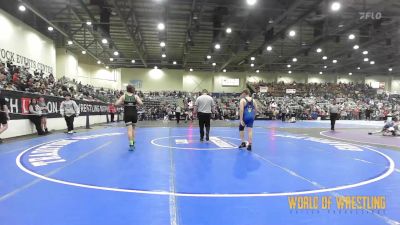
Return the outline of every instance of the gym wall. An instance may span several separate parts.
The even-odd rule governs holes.
[[[56,75],[56,55],[55,46],[53,41],[4,11],[0,9],[0,26],[2,34],[0,37],[0,60],[4,62],[11,61],[14,65],[25,66],[27,62],[32,71],[36,70],[42,70],[46,72],[52,72]]]
[[[78,64],[78,58],[64,49],[56,49],[53,41],[11,15],[0,9],[0,25],[3,35],[0,35],[0,60],[3,62],[12,61],[14,65],[24,66],[28,63],[31,71],[38,70],[42,70],[47,74],[51,72],[58,77],[65,75],[71,78],[84,81],[83,83],[90,83],[96,86],[115,88],[120,88],[120,72],[111,70],[105,70],[104,67],[82,64]],[[36,132],[32,123],[27,119],[13,120],[9,121],[9,129],[2,134],[2,138],[14,137],[24,135],[31,134]],[[55,130],[66,129],[64,118],[53,118],[48,120],[48,126],[50,130]],[[93,124],[106,122],[106,115],[94,115],[90,117],[90,124]],[[75,126],[77,127],[86,125],[86,116],[81,116],[76,119]]]
[[[82,63],[76,55],[64,48],[57,48],[56,51],[57,79],[64,76],[82,82],[82,84],[90,84],[96,87],[102,87],[114,89],[119,89],[121,86],[121,69],[107,69],[102,65]]]
[[[370,84],[374,82],[385,82],[385,91],[391,91],[395,93],[400,93],[400,76],[381,76],[377,75],[371,76],[367,76],[356,74],[351,76],[342,74],[321,74],[297,73],[289,74],[281,72],[258,73],[240,72],[229,72],[225,73],[219,72],[206,72],[164,69],[134,69],[121,69],[121,87],[123,90],[127,84],[141,84],[136,87],[140,90],[145,91],[178,90],[188,91],[191,92],[200,91],[205,88],[210,91],[215,92],[221,92],[230,93],[242,91],[246,86],[246,81],[255,82],[263,81],[266,82],[283,82],[288,83],[292,82],[303,83],[361,83]],[[223,79],[234,79],[232,78],[240,79],[240,85],[237,87],[225,87],[221,84]]]

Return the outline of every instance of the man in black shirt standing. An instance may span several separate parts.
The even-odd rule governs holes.
[[[8,120],[10,119],[9,116],[9,112],[6,100],[5,99],[1,94],[1,88],[0,91],[0,134],[4,132],[4,131],[8,129]],[[3,143],[3,141],[0,137],[0,143]]]

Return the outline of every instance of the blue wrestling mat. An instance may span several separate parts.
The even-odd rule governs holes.
[[[400,152],[392,149],[383,149],[360,144],[353,144],[320,136],[313,137],[263,128],[255,128],[253,151],[239,150],[240,141],[237,128],[224,127],[212,128],[210,142],[199,142],[198,128],[138,128],[135,152],[129,152],[125,128],[111,127],[72,135],[58,134],[22,141],[8,143],[0,145],[0,224],[15,225],[151,225],[179,225],[293,225],[306,224],[321,225],[325,224],[356,225],[400,224],[400,171],[396,165],[400,163]],[[306,123],[297,123],[297,127],[314,127]]]

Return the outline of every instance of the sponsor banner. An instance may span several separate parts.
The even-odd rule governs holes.
[[[236,78],[232,79],[223,79],[222,82],[222,86],[231,87],[239,87],[240,83],[240,79]]]
[[[260,92],[263,93],[267,93],[268,91],[268,87],[266,86],[260,86],[259,89],[260,87]]]
[[[57,118],[62,116],[59,113],[59,109],[60,105],[64,98],[60,97],[51,96],[35,94],[25,92],[1,90],[1,96],[5,98],[10,112],[10,117],[12,120],[19,119],[27,119],[29,112],[29,106],[31,99],[40,97],[44,97],[48,110],[47,118]],[[79,100],[75,100],[79,107],[81,115],[86,115],[87,112],[90,115],[103,115],[107,113],[108,109],[108,104],[99,102],[91,102]]]
[[[296,89],[286,89],[286,93],[289,94],[295,94],[296,93]]]

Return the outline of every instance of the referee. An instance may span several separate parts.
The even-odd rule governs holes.
[[[335,129],[335,123],[338,117],[339,108],[337,104],[336,105],[336,100],[333,100],[333,102],[331,106],[330,105],[329,109],[331,124],[331,130],[334,131]]]
[[[199,122],[200,132],[200,141],[204,141],[204,125],[206,128],[206,141],[209,141],[210,125],[211,115],[213,108],[215,104],[212,97],[208,95],[208,92],[205,88],[202,92],[202,95],[197,98],[195,102],[194,113],[195,115],[197,112]]]

